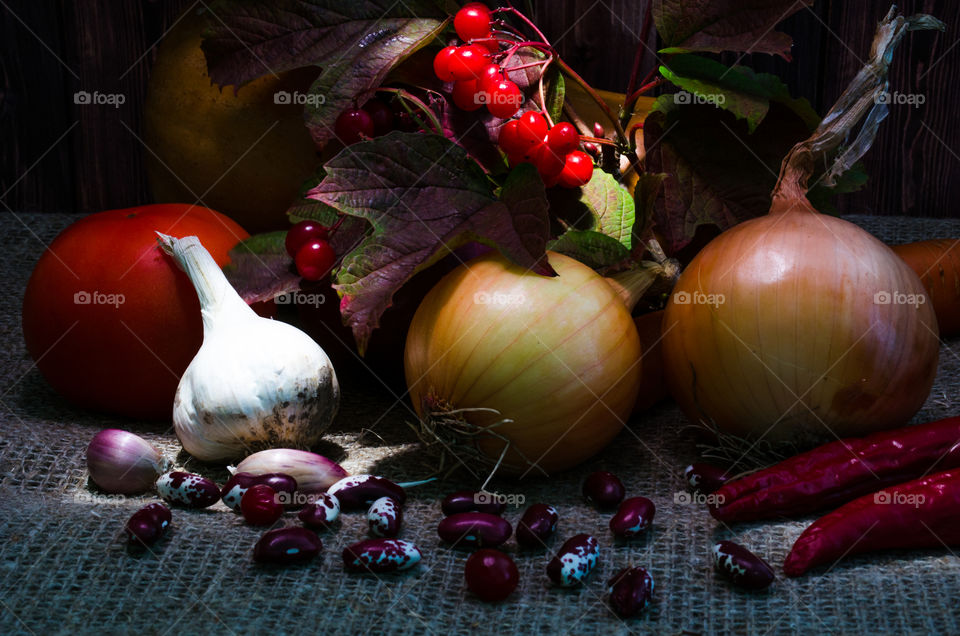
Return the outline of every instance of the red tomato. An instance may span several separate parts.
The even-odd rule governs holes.
[[[229,262],[228,251],[239,241],[249,236],[236,222],[210,209],[183,204],[162,204],[107,211],[85,217],[62,231],[42,255],[27,285],[23,308],[23,330],[27,348],[41,373],[58,393],[82,406],[143,419],[170,419],[178,380],[202,344],[202,327],[199,302],[189,279],[157,245],[155,230],[178,237],[197,236],[219,265]]]

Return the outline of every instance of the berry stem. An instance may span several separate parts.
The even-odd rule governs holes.
[[[400,100],[401,106],[425,129],[428,127],[423,124],[423,120],[414,113],[407,104],[408,101],[415,105],[430,120],[432,131],[443,136],[443,128],[433,111],[420,99],[408,92],[401,89],[383,89],[385,90],[396,91],[396,95]]]
[[[546,37],[537,27],[534,23],[521,12],[513,7],[503,7],[505,8],[494,9],[491,13],[500,13],[502,12],[511,13],[515,15],[529,26],[536,34],[545,45],[550,46],[549,40]]]
[[[636,87],[637,79],[645,54],[647,48],[646,43],[648,38],[652,20],[652,10],[653,0],[648,0],[646,7],[639,41],[636,49],[626,94],[631,95]]]
[[[581,135],[581,141],[585,143],[592,143],[600,145],[605,145],[614,146],[617,144],[612,140],[600,137],[595,137],[591,136]]]
[[[626,135],[622,127],[618,118],[614,115],[609,106],[584,79],[561,58],[559,56],[555,59],[561,70],[583,88],[588,95],[595,101],[615,128],[618,139],[621,143],[626,143]]]
[[[659,77],[643,85],[631,94],[630,93],[625,101],[625,107],[629,104],[631,108],[625,112],[630,112],[632,115],[632,107],[640,96],[662,84],[663,82],[663,77]]]

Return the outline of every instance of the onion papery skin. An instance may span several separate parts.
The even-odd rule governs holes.
[[[470,412],[461,414],[470,424],[483,427],[508,418],[494,430],[511,441],[500,469],[509,474],[554,472],[573,466],[600,451],[619,433],[629,416],[639,390],[641,349],[638,335],[629,312],[608,283],[588,267],[568,257],[548,251],[548,260],[559,276],[545,277],[525,270],[495,252],[472,260],[447,275],[426,295],[411,324],[405,350],[405,372],[413,406],[422,418],[441,409],[493,408],[501,414]],[[505,441],[487,435],[470,439],[485,456],[496,462],[503,450]]]
[[[925,294],[919,278],[887,246],[849,222],[817,213],[804,199],[779,199],[770,215],[747,221],[721,234],[701,251],[682,274],[670,298],[664,318],[663,354],[669,391],[692,422],[742,438],[803,447],[840,437],[855,436],[906,424],[927,399],[936,371],[939,347],[937,322],[929,301],[913,304],[882,303],[876,294]]]

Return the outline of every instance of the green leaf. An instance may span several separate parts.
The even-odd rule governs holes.
[[[775,54],[789,60],[792,40],[788,35],[775,31],[774,27],[784,19],[803,8],[812,4],[814,0],[712,0],[708,3],[701,0],[654,0],[653,15],[657,31],[665,47],[660,53],[671,54],[701,51],[717,53],[728,51]]]
[[[629,191],[611,175],[596,167],[591,180],[583,187],[581,200],[586,206],[594,221],[594,229],[617,240],[629,250],[632,245],[632,230],[635,220],[635,206],[633,197]]]
[[[317,98],[308,101],[305,107],[306,124],[316,145],[321,147],[334,136],[334,125],[339,113],[354,104],[362,104],[371,96],[374,89],[382,84],[391,69],[415,51],[433,39],[443,24],[435,20],[410,20],[395,29],[380,29],[374,37],[367,37],[346,47],[340,51],[336,59],[327,64],[318,78],[310,88],[309,95]]]
[[[270,300],[282,294],[298,290],[300,286],[300,277],[292,268],[292,260],[286,251],[285,244],[286,231],[280,231],[251,236],[234,247],[229,253],[231,262],[222,268],[231,284],[247,303],[252,303]]]
[[[371,227],[360,245],[344,257],[336,277],[343,319],[353,330],[359,348],[362,352],[382,313],[390,306],[394,293],[411,277],[463,243],[476,240],[494,246],[522,266],[542,274],[554,274],[544,256],[548,232],[548,216],[543,184],[532,165],[513,170],[503,187],[499,201],[492,193],[492,185],[479,165],[461,148],[443,136],[396,132],[348,147],[326,164],[327,177],[308,195],[349,215],[365,220]]]
[[[615,239],[599,232],[591,231],[569,230],[548,244],[547,249],[567,255],[598,271],[620,264],[630,259],[630,251]]]
[[[669,176],[664,173],[645,172],[640,174],[634,192],[634,199],[636,210],[636,220],[633,230],[634,243],[640,242],[653,225],[654,212],[656,199],[660,192],[663,182]]]
[[[278,73],[295,68],[315,65],[324,68],[342,63],[344,57],[355,57],[356,51],[382,47],[385,40],[390,40],[397,34],[425,27],[432,30],[447,17],[446,12],[429,0],[349,0],[220,0],[210,6],[209,26],[202,44],[211,79],[215,84],[240,86],[260,76]]]
[[[557,67],[553,66],[549,72],[548,81],[548,87],[545,98],[548,113],[554,123],[561,121],[565,96],[565,81],[563,75],[559,71]]]
[[[644,136],[647,170],[666,173],[661,196],[657,197],[654,212],[655,227],[664,236],[664,249],[671,255],[689,243],[699,225],[715,225],[723,231],[740,222],[768,212],[781,161],[793,145],[809,136],[808,122],[789,106],[777,101],[772,102],[768,112],[753,134],[749,133],[747,123],[728,112],[709,105],[676,105],[670,96],[661,96],[645,121]]]

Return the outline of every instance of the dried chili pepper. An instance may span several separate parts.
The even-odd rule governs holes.
[[[824,445],[739,479],[728,482],[716,491],[715,498],[718,503],[711,507],[711,515],[722,521],[743,521],[795,516],[838,505],[888,486],[915,479],[935,469],[939,471],[960,467],[960,416],[929,423],[876,433],[863,438],[844,439]]]
[[[844,556],[879,550],[901,548],[940,547],[960,544],[960,470],[950,470],[905,483],[887,491],[882,490],[856,499],[821,518],[806,529],[796,541],[783,566],[785,574],[793,577],[801,575],[816,565],[835,562]]]

